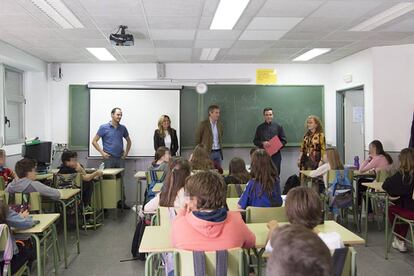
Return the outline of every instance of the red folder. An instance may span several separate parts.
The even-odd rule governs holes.
[[[265,147],[266,152],[271,156],[278,152],[283,146],[283,145],[278,136],[279,135],[275,135],[270,141],[267,141],[271,144],[270,145],[269,147]]]

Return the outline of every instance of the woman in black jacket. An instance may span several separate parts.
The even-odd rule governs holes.
[[[396,215],[413,220],[414,218],[414,149],[410,148],[407,148],[402,150],[399,157],[400,165],[398,172],[384,181],[382,188],[392,197],[398,197],[398,199],[394,201],[395,205],[389,206],[389,219],[391,224],[392,224]],[[402,252],[408,251],[404,242],[401,238],[406,236],[408,231],[408,224],[403,223],[395,226],[394,230],[400,237],[395,237],[392,246]]]
[[[166,115],[162,115],[159,120],[158,123],[158,129],[155,130],[154,135],[154,150],[156,151],[160,146],[166,147],[170,150],[171,156],[176,156],[176,154],[178,150],[178,142],[177,133],[175,129],[171,128],[171,122],[170,117]]]

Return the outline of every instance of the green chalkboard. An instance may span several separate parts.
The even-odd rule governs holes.
[[[272,107],[275,115],[274,119],[284,127],[288,141],[288,146],[297,146],[302,140],[304,132],[304,124],[305,120],[308,115],[316,115],[323,119],[324,115],[324,91],[323,86],[274,86],[252,85],[209,85],[207,93],[203,95],[197,94],[194,88],[186,87],[182,90],[180,114],[181,120],[181,145],[182,149],[195,147],[195,130],[199,122],[203,120],[207,117],[207,110],[209,105],[216,104],[220,106],[221,118],[224,125],[223,147],[249,147],[254,146],[252,142],[256,128],[259,124],[263,122],[262,109],[268,106]]]
[[[89,138],[89,90],[86,85],[69,85],[69,130],[68,145],[69,149],[74,150],[88,150]]]

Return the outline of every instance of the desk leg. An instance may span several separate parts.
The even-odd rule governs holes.
[[[75,203],[74,201],[75,207],[75,217],[76,231],[76,235],[77,241],[76,239],[77,249],[77,253],[80,254],[80,243],[79,226],[78,209],[78,204],[80,203],[80,199],[78,195],[76,195],[75,198]]]
[[[57,243],[58,241],[56,227],[54,223],[52,226],[52,227],[53,251],[53,258],[54,262],[55,274],[57,276],[58,274],[58,265],[57,256],[58,250]]]
[[[257,259],[257,271],[258,276],[261,276],[262,274],[262,263],[263,259],[262,256],[265,251],[265,248],[263,248],[259,250],[258,250],[255,248],[253,248],[254,254],[256,255]]]
[[[127,198],[124,198],[124,192],[123,177],[121,172],[120,174],[121,190],[121,213],[123,213],[124,209],[125,199]]]
[[[388,242],[389,236],[388,238],[389,232],[388,234],[389,230],[388,213],[388,197],[389,196],[385,195],[385,259],[388,259]]]
[[[64,260],[65,268],[67,268],[67,217],[66,204],[64,201],[60,200],[58,201],[62,204],[63,210],[63,222],[64,240],[64,245],[63,243],[64,251]]]
[[[367,246],[368,240],[367,242],[368,222],[368,208],[369,196],[369,192],[370,194],[369,187],[366,191],[365,206],[365,229],[364,236],[365,242],[365,246]]]
[[[39,276],[43,276],[42,263],[41,256],[40,241],[39,237],[35,234],[30,235],[34,238],[36,247],[36,251],[37,269],[37,275]]]

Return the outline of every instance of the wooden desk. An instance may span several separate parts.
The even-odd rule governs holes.
[[[124,204],[122,199],[124,190],[122,180],[122,172],[126,169],[122,168],[109,168],[103,170],[103,176],[101,181],[102,197],[103,209],[117,209],[117,204],[120,200]]]
[[[37,181],[52,180],[53,178],[53,173],[48,173],[44,174],[38,174],[36,175],[36,179]]]
[[[306,176],[307,177],[311,177],[310,174],[311,170],[300,170],[300,173]]]
[[[174,251],[171,241],[171,232],[170,234],[171,229],[170,227],[162,226],[146,226],[141,242],[139,249],[139,253],[160,252],[158,253],[165,252]]]
[[[371,171],[363,172],[358,171],[360,170],[354,170],[354,177],[363,177],[365,176],[374,177],[376,176],[375,172]]]
[[[385,192],[382,187],[383,183],[384,182],[363,182],[362,185],[367,187],[368,188],[374,189],[375,192]]]
[[[45,265],[45,256],[43,256],[43,264],[42,262],[41,245],[44,241],[50,237],[52,237],[53,255],[54,263],[55,275],[57,275],[58,268],[57,259],[57,236],[55,224],[56,220],[59,218],[60,214],[37,214],[32,216],[33,220],[37,220],[41,222],[29,229],[19,230],[13,229],[13,232],[17,234],[30,234],[34,238],[36,245],[37,271],[37,275],[41,276],[45,275],[44,271]],[[44,255],[50,249],[50,245],[48,248],[44,250]],[[43,234],[40,240],[39,234]]]
[[[134,178],[141,179],[146,179],[145,171],[137,171],[137,172],[134,176]]]
[[[79,196],[80,192],[80,189],[58,189],[61,195],[59,200],[56,200],[62,205],[63,215],[63,221],[64,243],[64,258],[65,268],[67,268],[67,263],[68,255],[67,250],[68,246],[67,227],[67,207],[72,204],[75,206],[75,215],[76,233],[76,237],[77,253],[80,254],[80,246],[79,229],[78,208],[78,204],[80,200]]]

